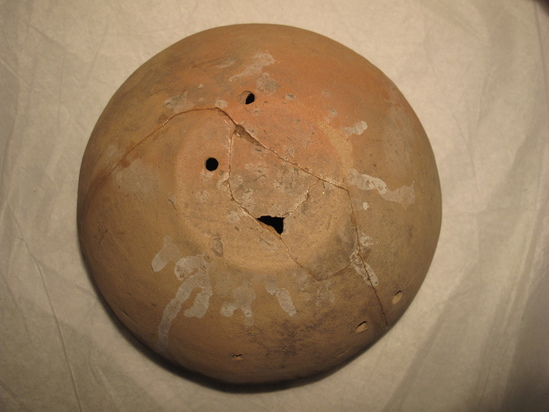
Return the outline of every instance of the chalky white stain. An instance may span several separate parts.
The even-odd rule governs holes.
[[[353,210],[357,211],[357,212],[369,210],[370,206],[368,202],[361,200],[363,199],[353,198],[352,201]]]
[[[172,262],[176,262],[180,259],[181,255],[179,248],[175,244],[170,236],[165,236],[163,240],[163,246],[161,250],[155,255],[152,261],[151,266],[155,273],[160,271],[164,269],[168,263]]]
[[[222,99],[217,99],[215,103],[215,107],[220,109],[224,109],[228,106],[228,102]]]
[[[359,236],[359,243],[361,247],[368,248],[375,244],[373,240],[372,237],[369,236],[362,233]]]
[[[174,272],[179,280],[184,280],[178,290],[182,290],[185,298],[182,302],[186,301],[192,292],[196,289],[200,290],[196,297],[192,307],[187,309],[184,313],[184,316],[202,318],[208,310],[209,304],[209,300],[212,295],[212,288],[208,272],[208,263],[200,256],[191,256],[179,259],[175,266]]]
[[[233,81],[242,78],[250,77],[260,75],[264,67],[271,65],[276,61],[268,52],[257,52],[252,58],[252,63],[245,67],[243,71],[230,77],[229,81]]]
[[[276,297],[280,306],[289,316],[293,316],[297,313],[294,305],[290,295],[287,289],[278,287],[277,283],[272,280],[265,280],[265,288],[268,293]]]
[[[174,263],[174,274],[181,283],[174,297],[166,306],[163,312],[162,317],[157,329],[157,341],[154,349],[161,353],[165,353],[168,349],[170,329],[174,320],[179,314],[183,306],[197,289],[198,291],[192,305],[183,312],[186,317],[202,318],[207,313],[214,288],[211,282],[209,271],[209,264],[203,256],[183,256],[171,236],[164,236],[163,245],[159,252],[154,256],[151,262],[151,267],[154,273],[162,271],[169,263]],[[223,316],[230,317],[239,310],[243,313],[245,326],[253,326],[253,317],[252,302],[257,298],[250,282],[246,282],[232,291],[232,300],[225,301],[222,306],[220,312]],[[287,289],[279,287],[274,281],[265,280],[265,288],[271,295],[275,296],[282,310],[290,316],[294,316],[297,312]],[[214,243],[220,245],[217,255],[222,256],[223,245],[220,239],[215,238]]]
[[[155,348],[160,352],[166,352],[169,341],[169,333],[173,321],[181,310],[182,306],[189,298],[195,289],[201,290],[196,296],[192,307],[188,308],[183,314],[187,317],[193,317],[202,318],[208,310],[209,304],[209,300],[212,295],[212,289],[207,269],[206,263],[201,257],[189,257],[182,258],[177,262],[175,272],[183,277],[187,276],[179,287],[175,296],[165,307],[161,321],[158,327],[158,339]],[[200,260],[197,262],[191,262],[196,258]]]
[[[215,67],[219,69],[223,69],[231,66],[236,63],[237,60],[233,57],[228,57],[215,66]]]
[[[256,296],[250,284],[245,283],[234,290],[232,294],[234,300],[225,302],[222,306],[220,312],[224,316],[229,317],[233,315],[236,310],[241,310],[244,316],[244,321],[246,326],[253,326],[253,318],[252,303]]]
[[[360,258],[358,250],[355,250],[351,256],[351,266],[359,276],[361,276],[366,284],[375,287],[379,284],[379,280],[377,276],[371,266],[362,259]]]
[[[168,108],[172,109],[174,113],[179,112],[190,110],[195,107],[194,103],[189,100],[187,91],[185,91],[180,94],[169,98],[163,104]]]
[[[366,122],[362,120],[349,127],[345,127],[341,130],[345,133],[346,136],[358,135],[362,135],[364,131],[366,131],[368,127],[368,126]]]
[[[415,202],[415,195],[414,182],[410,185],[405,185],[393,190],[389,189],[386,183],[382,179],[365,174],[361,174],[355,169],[350,169],[350,174],[348,178],[349,183],[365,191],[376,190],[382,198],[388,201],[401,203],[406,208]]]
[[[260,77],[256,80],[256,84],[257,90],[266,95],[270,95],[276,92],[281,86],[273,79],[272,79],[268,73],[262,73]]]
[[[364,267],[367,273],[369,279],[372,285],[373,286],[375,287],[379,284],[379,280],[377,276],[372,268],[367,262],[362,262],[364,263]]]
[[[154,257],[151,264],[154,272],[158,272],[165,268],[167,264],[178,259],[175,264],[174,273],[178,279],[183,281],[179,287],[174,298],[168,303],[163,312],[162,318],[157,330],[157,341],[155,347],[157,351],[162,353],[167,350],[169,341],[169,334],[173,321],[181,311],[182,306],[197,288],[199,291],[195,298],[193,305],[184,312],[185,317],[193,317],[202,318],[208,310],[210,297],[213,293],[208,271],[208,265],[204,258],[199,256],[178,257],[182,255],[170,236],[166,236],[163,241],[163,247]]]

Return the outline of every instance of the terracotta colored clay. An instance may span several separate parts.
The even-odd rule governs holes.
[[[137,338],[174,363],[219,380],[237,383],[267,383],[312,375],[336,366],[376,341],[399,319],[416,294],[429,268],[440,230],[441,202],[438,174],[430,144],[414,112],[392,82],[364,58],[328,38],[300,29],[274,25],[237,25],[208,30],[189,37],[164,50],[140,67],[117,91],[98,120],[83,158],[79,187],[78,224],[82,250],[96,285],[114,312]]]

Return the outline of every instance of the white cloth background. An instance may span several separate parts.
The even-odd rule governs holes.
[[[86,0],[0,0],[0,274],[0,410],[7,411],[393,411],[549,411],[549,102],[549,3],[541,0],[305,0],[185,0]],[[232,391],[206,385],[159,364],[123,333],[107,313],[91,283],[80,256],[75,221],[77,183],[81,158],[92,128],[108,100],[129,74],[151,56],[183,37],[214,26],[249,22],[281,23],[316,31],[349,46],[383,70],[398,86],[418,114],[430,138],[437,160],[443,188],[444,215],[440,242],[426,281],[405,316],[383,339],[348,365],[323,379],[274,391]]]

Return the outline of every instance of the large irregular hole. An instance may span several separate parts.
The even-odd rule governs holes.
[[[259,218],[257,218],[257,220],[263,223],[272,227],[276,230],[277,233],[282,234],[284,226],[284,217],[262,216]]]

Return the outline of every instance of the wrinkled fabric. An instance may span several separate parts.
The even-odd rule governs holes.
[[[549,78],[549,2],[532,0],[295,1],[187,0],[131,1],[1,0],[0,5],[0,220],[0,408],[4,411],[336,411],[549,411]],[[177,40],[215,26],[250,22],[279,23],[308,29],[333,38],[366,57],[396,83],[416,111],[429,136],[437,159],[443,194],[443,226],[437,252],[425,282],[406,314],[384,338],[351,362],[327,376],[273,390],[232,389],[207,383],[160,362],[138,343],[112,317],[95,290],[80,255],[76,226],[76,199],[80,162],[92,128],[112,94],[140,64]]]

